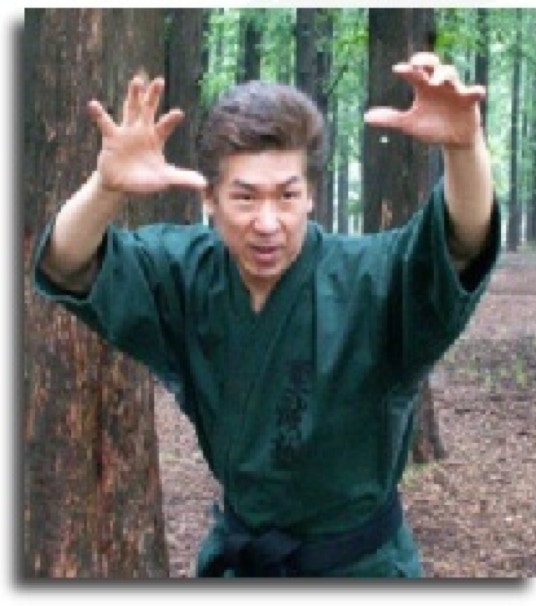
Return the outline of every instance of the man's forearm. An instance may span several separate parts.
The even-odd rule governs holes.
[[[452,229],[449,240],[449,247],[456,268],[461,271],[478,255],[485,245],[488,237],[493,203],[493,187],[490,157],[483,134],[480,130],[473,147],[452,147],[444,148],[445,174],[445,196]]]
[[[107,190],[102,187],[99,173],[95,171],[88,180],[62,207],[57,216],[47,249],[39,267],[58,285],[76,292],[82,292],[88,290],[94,278],[97,268],[97,253],[107,226],[120,210],[124,202],[124,194]]]

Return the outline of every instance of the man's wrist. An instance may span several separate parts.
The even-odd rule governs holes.
[[[107,186],[104,181],[100,172],[97,168],[91,175],[88,181],[93,190],[94,195],[100,199],[104,200],[109,204],[113,204],[118,206],[126,200],[126,194],[119,190],[113,189]]]
[[[480,153],[482,149],[487,149],[487,145],[484,130],[479,126],[471,139],[464,143],[448,144],[442,144],[443,153],[457,155],[471,153]]]

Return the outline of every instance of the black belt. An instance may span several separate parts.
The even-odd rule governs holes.
[[[354,563],[364,556],[375,551],[394,535],[400,526],[403,516],[399,495],[396,489],[378,510],[359,527],[350,531],[325,535],[308,539],[301,539],[278,529],[271,529],[258,534],[251,533],[243,522],[226,506],[225,512],[226,534],[222,553],[217,555],[199,575],[205,577],[222,577],[227,570],[232,570],[236,577],[310,577],[337,567]]]

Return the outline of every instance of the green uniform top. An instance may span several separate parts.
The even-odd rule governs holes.
[[[222,483],[226,500],[251,529],[273,525],[304,536],[352,529],[371,514],[401,478],[409,450],[415,399],[419,382],[463,330],[485,288],[500,247],[500,220],[495,206],[488,247],[461,278],[452,266],[446,242],[448,226],[442,184],[437,186],[426,205],[402,228],[373,235],[350,237],[328,234],[311,221],[301,255],[283,276],[259,314],[254,313],[237,267],[216,231],[204,226],[151,225],[132,231],[109,226],[103,243],[101,268],[88,295],[78,296],[60,290],[38,270],[34,271],[37,290],[63,304],[115,346],[147,365],[175,395],[196,429],[202,451],[215,477]],[[405,523],[396,535],[377,552],[346,569],[325,573],[354,576],[420,576],[419,554]],[[200,566],[219,549],[220,528],[216,526],[201,550]],[[35,268],[50,234],[50,225],[36,250]]]

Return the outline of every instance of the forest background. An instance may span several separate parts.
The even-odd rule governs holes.
[[[362,113],[371,105],[410,105],[410,91],[392,76],[391,66],[418,50],[433,50],[457,66],[464,80],[486,84],[489,96],[481,108],[492,155],[497,196],[503,210],[505,253],[533,252],[536,239],[536,53],[532,40],[536,24],[535,9],[229,9],[29,9],[25,14],[23,87],[24,92],[23,245],[26,271],[36,236],[61,203],[93,169],[99,141],[84,109],[92,96],[103,100],[113,114],[118,116],[127,80],[138,69],[166,75],[167,86],[163,109],[179,105],[188,118],[166,149],[170,161],[195,166],[194,132],[209,104],[234,82],[255,78],[293,82],[313,96],[325,113],[330,131],[326,176],[317,193],[315,216],[328,231],[359,234],[400,225],[414,212],[441,171],[439,154],[393,133],[363,129]],[[160,388],[145,371],[110,349],[71,318],[24,287],[24,379],[22,520],[21,570],[26,577],[166,578],[170,572],[160,473],[163,464],[154,419]],[[203,219],[197,197],[185,193],[180,196],[164,194],[145,204],[130,204],[119,221],[132,226],[161,219],[189,223]],[[423,385],[423,412],[413,454],[416,462],[439,460],[447,455],[435,409],[431,383]],[[531,380],[532,358],[522,368],[524,385]],[[527,565],[532,567],[535,553],[528,553]]]

